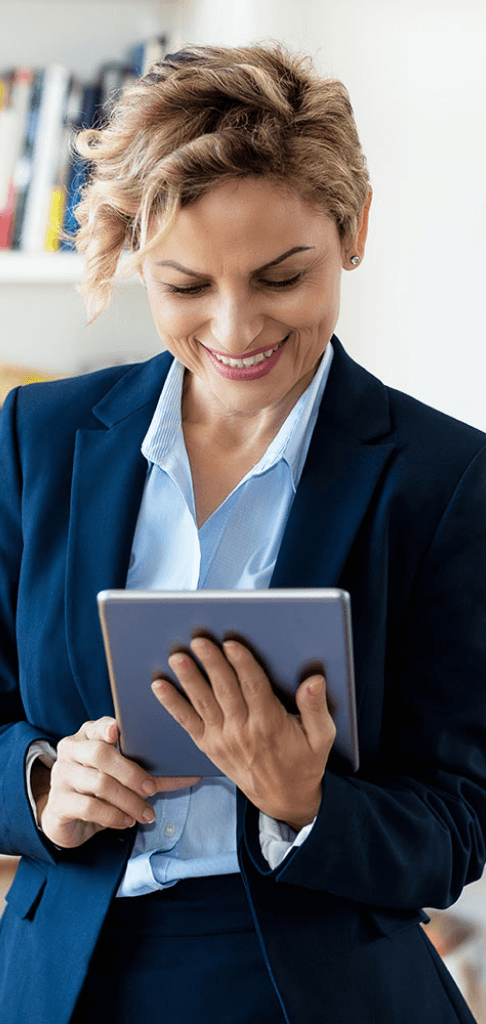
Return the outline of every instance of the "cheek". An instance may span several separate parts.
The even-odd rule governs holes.
[[[326,302],[322,302],[322,297],[311,299],[303,304],[300,309],[295,310],[292,326],[302,334],[310,343],[319,336],[322,330],[327,330],[330,326],[334,328],[339,310],[339,301],[334,296],[331,298],[327,298]]]
[[[171,336],[186,336],[191,330],[187,330],[188,324],[188,317],[179,311],[172,309],[170,304],[161,302],[150,303],[152,314],[159,331]]]

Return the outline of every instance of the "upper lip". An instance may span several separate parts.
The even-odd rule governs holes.
[[[287,334],[284,338],[273,343],[269,343],[257,349],[237,354],[230,353],[226,351],[221,351],[213,349],[206,345],[204,346],[208,351],[221,356],[232,359],[239,359],[239,360],[252,357],[256,355],[277,347],[277,346],[286,341],[289,336]]]

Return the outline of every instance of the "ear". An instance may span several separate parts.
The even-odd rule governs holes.
[[[356,269],[351,262],[351,258],[355,256],[359,256],[359,264],[363,261],[368,230],[369,212],[373,194],[370,186],[367,199],[358,218],[356,232],[353,239],[346,241],[343,250],[343,268],[347,270]]]

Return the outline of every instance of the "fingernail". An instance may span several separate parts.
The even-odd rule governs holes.
[[[323,686],[323,679],[317,679],[312,683],[308,684],[306,688],[308,693],[315,696],[319,694],[322,690]]]
[[[144,811],[142,816],[144,821],[148,823],[155,821],[156,815],[153,809],[151,808]]]
[[[143,783],[141,787],[141,791],[146,795],[150,795],[151,796],[155,794],[156,790],[156,785],[152,779],[148,779]]]
[[[124,821],[124,826],[129,827],[133,826],[135,823],[135,819],[129,816],[125,816]]]
[[[208,649],[209,645],[204,637],[194,637],[191,643],[191,647],[195,644],[197,648],[204,651],[204,650]]]
[[[152,689],[159,693],[163,693],[167,692],[168,687],[164,681],[160,680],[157,680],[152,683]]]
[[[186,668],[189,664],[189,660],[181,654],[176,654],[171,656],[168,660],[169,666],[177,668]]]

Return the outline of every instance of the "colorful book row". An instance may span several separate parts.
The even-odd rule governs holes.
[[[45,68],[19,67],[0,75],[0,250],[19,250],[32,253],[63,250],[70,250],[74,247],[59,238],[60,228],[73,233],[77,227],[74,212],[88,169],[86,161],[72,152],[72,139],[81,128],[102,126],[121,92],[132,82],[145,73],[152,63],[162,60],[167,51],[167,36],[157,36],[133,48],[124,60],[103,64],[94,82],[84,84],[62,64],[53,64]]]

